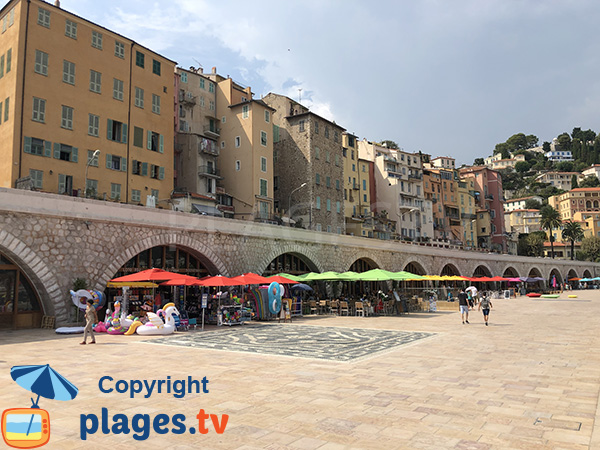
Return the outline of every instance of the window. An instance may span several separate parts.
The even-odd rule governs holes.
[[[103,37],[102,33],[96,31],[92,31],[92,44],[91,42],[92,47],[99,49],[102,49],[102,43]]]
[[[210,93],[214,93],[215,91],[215,85],[213,83],[209,83],[209,91]]]
[[[326,124],[325,129],[325,137],[328,138],[329,138],[329,128]]]
[[[63,105],[62,107],[61,122],[61,127],[63,128],[72,130],[73,128],[73,108],[68,106]]]
[[[241,140],[240,136],[236,136],[235,139],[235,147],[238,148],[239,148],[241,144]]]
[[[77,23],[71,21],[67,19],[66,21],[65,30],[65,35],[73,39],[77,39]]]
[[[339,135],[337,131],[334,131],[334,142],[337,142],[335,143],[339,142]]]
[[[141,191],[136,189],[132,189],[131,194],[131,200],[134,202],[138,202],[138,204],[141,200]]]
[[[99,153],[94,156],[95,150],[88,150],[87,153],[87,164],[90,166],[94,167],[98,167],[99,163]]]
[[[314,123],[314,128],[315,134],[319,134],[319,123],[320,122],[316,121]]]
[[[315,159],[320,159],[320,149],[317,147],[315,147]]]
[[[366,190],[367,188],[366,184],[366,180],[363,179],[362,182],[363,180],[363,190]]]
[[[127,124],[117,121],[111,119],[107,119],[107,139],[116,142],[127,143]]]
[[[235,169],[236,171],[240,171],[241,169],[241,163],[238,159],[235,163]]]
[[[40,7],[38,9],[38,20],[37,22],[38,24],[47,28],[50,28],[50,11],[44,9]]]
[[[315,204],[316,209],[320,210],[321,208],[321,200],[320,196],[317,196],[316,199],[316,206]]]
[[[45,110],[46,100],[34,97],[33,100],[33,111],[32,120],[39,122],[45,122]]]
[[[147,149],[149,150],[156,151],[160,153],[164,153],[164,136],[150,130],[147,130]]]
[[[332,200],[328,199],[326,201],[326,209],[329,213],[331,210],[331,201]]]
[[[330,163],[330,152],[327,150],[325,153],[325,157],[327,158],[325,158],[327,163]]]
[[[205,80],[204,78],[200,78],[200,87],[201,89],[205,89]]]
[[[8,121],[9,117],[9,109],[10,99],[8,96],[5,100],[4,113],[4,122]]]
[[[145,64],[145,55],[142,53],[138,51],[136,51],[136,65],[142,68],[144,68]]]
[[[155,165],[151,164],[150,167],[150,177],[152,178],[161,180],[164,179],[164,167],[162,167]]]
[[[247,119],[249,116],[249,105],[244,105],[242,108],[242,117],[243,119]]]
[[[39,50],[35,50],[35,62],[34,71],[39,74],[47,76],[48,70],[48,54]]]
[[[315,184],[320,185],[320,175],[321,174],[317,173],[315,175]]]
[[[8,49],[6,55],[6,71],[7,75],[11,70],[12,56],[12,48],[10,49]]]
[[[0,77],[1,79],[4,75],[5,61],[5,57],[6,56],[2,55],[0,57]]]
[[[69,145],[57,143],[54,143],[54,158],[64,161],[68,161],[78,163],[78,149]]]
[[[340,201],[336,201],[336,212],[339,213],[341,212],[341,203]]]
[[[99,137],[99,116],[89,113],[88,124],[88,134],[91,136]]]
[[[86,192],[86,196],[89,197],[94,197],[97,195],[98,191],[98,180],[88,179],[87,178]]]
[[[137,147],[143,148],[143,129],[138,127],[134,127],[134,136],[133,145]]]
[[[322,224],[318,223],[316,225],[316,231],[321,232],[322,230]]]
[[[135,106],[143,109],[144,107],[144,90],[138,87],[135,87],[135,98],[134,102]]]
[[[63,63],[63,82],[74,85],[75,83],[75,64],[71,62],[64,60]]]
[[[209,103],[209,110],[210,110],[214,111],[215,109],[215,102],[212,100],[210,100]]]
[[[331,187],[331,180],[330,176],[327,176],[326,179],[326,187],[329,188]]]
[[[13,25],[14,23],[15,12],[15,8],[14,7],[10,10],[9,17],[9,27]]]
[[[268,195],[268,183],[266,179],[260,179],[260,190],[259,195],[265,197],[269,196]]]
[[[29,172],[33,187],[38,189],[42,189],[43,187],[43,171],[32,169],[30,169]]]
[[[183,83],[187,83],[188,81],[188,74],[185,72],[181,72],[180,77],[181,82]]]
[[[115,56],[120,58],[123,59],[124,59],[125,53],[125,47],[124,43],[117,41],[115,41]]]
[[[338,166],[340,165],[340,158],[338,154],[336,154],[335,157],[335,165]]]
[[[267,172],[267,158],[265,157],[261,157],[261,171],[263,172]]]
[[[305,130],[305,122],[304,120],[300,120],[298,124],[299,126],[299,132],[304,132]]]
[[[267,133],[265,131],[261,131],[261,145],[263,146],[267,146]]]
[[[101,78],[102,74],[93,70],[90,70],[90,91],[97,93],[101,93]]]
[[[52,157],[52,152],[51,143],[40,139],[29,137],[24,137],[24,152],[35,155],[41,156]]]
[[[155,74],[160,76],[161,74],[161,63],[158,61],[153,59],[153,63],[152,72]]]
[[[152,94],[152,112],[156,114],[160,115],[161,111],[161,102],[160,96],[156,95],[157,94]]]
[[[124,87],[124,82],[115,78],[114,80],[113,78],[113,98],[120,101],[123,101],[124,93],[123,94]]]
[[[268,123],[270,122],[270,111],[266,110],[265,111],[265,122]]]
[[[111,199],[116,200],[120,200],[121,194],[121,184],[111,183]]]
[[[340,190],[340,180],[338,179],[335,180],[336,190]]]

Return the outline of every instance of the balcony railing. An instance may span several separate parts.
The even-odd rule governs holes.
[[[254,214],[254,221],[256,222],[269,223],[271,224],[282,225],[283,222],[279,216],[269,213],[261,213],[259,212]]]
[[[198,175],[201,176],[211,176],[218,177],[220,176],[219,171],[218,169],[212,166],[199,166],[198,169]]]
[[[180,92],[179,95],[179,102],[185,104],[192,105],[192,106],[196,104],[196,97],[194,96],[189,92]]]
[[[411,179],[416,179],[421,180],[423,178],[422,175],[423,174],[410,174],[409,172],[408,178]]]
[[[359,190],[360,188],[359,184],[357,183],[352,183],[351,188],[354,190]]]
[[[461,213],[461,218],[464,219],[468,219],[472,220],[477,218],[477,215],[475,214],[465,213]]]
[[[204,134],[209,135],[216,137],[219,137],[220,135],[220,129],[213,126],[212,127],[209,125],[205,125],[204,128]]]

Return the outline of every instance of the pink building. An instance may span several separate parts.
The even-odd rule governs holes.
[[[461,178],[473,178],[475,187],[474,197],[478,207],[478,211],[485,211],[489,212],[489,221],[490,225],[489,230],[483,233],[478,228],[478,243],[480,247],[488,248],[492,250],[506,252],[507,248],[507,237],[505,229],[503,199],[502,178],[500,173],[483,166],[474,166],[459,170]]]

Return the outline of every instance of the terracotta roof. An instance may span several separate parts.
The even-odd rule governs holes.
[[[600,187],[585,188],[585,187],[583,188],[575,188],[568,192],[596,192],[600,191]]]

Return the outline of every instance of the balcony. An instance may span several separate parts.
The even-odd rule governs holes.
[[[221,178],[219,174],[219,170],[216,168],[212,166],[199,166],[198,169],[198,175],[202,177],[219,178]]]
[[[351,188],[351,189],[355,190],[359,190],[360,188],[359,184],[355,182],[356,183],[352,183]]]
[[[465,213],[461,213],[461,217],[462,219],[466,219],[473,220],[477,218],[477,215],[475,214]]]
[[[186,105],[193,106],[196,104],[196,97],[191,94],[193,93],[189,92],[180,91],[179,94],[179,102]]]
[[[217,145],[211,141],[207,141],[212,143],[210,144],[202,143],[199,146],[199,153],[203,154],[202,153],[213,156],[219,156],[219,149]]]
[[[365,220],[364,215],[354,214],[352,214],[352,220],[362,222]]]
[[[273,224],[278,225],[282,225],[283,223],[282,219],[278,216],[270,213],[261,213],[259,212],[254,214],[254,221],[257,222]]]
[[[422,174],[417,174],[409,173],[408,178],[411,179],[421,180],[423,178]]]
[[[489,194],[485,196],[485,199],[488,200],[494,200],[494,196],[491,194]]]
[[[215,138],[219,138],[220,136],[220,129],[215,127],[216,126],[205,125],[204,128],[204,134],[207,136]]]

